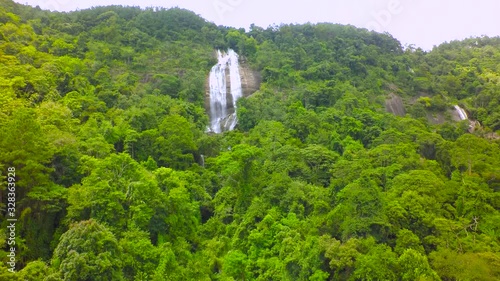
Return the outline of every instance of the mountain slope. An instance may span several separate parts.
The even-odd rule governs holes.
[[[8,211],[9,189],[7,172],[15,168],[16,204],[15,276],[11,274],[7,246],[1,252],[0,279],[61,280],[495,280],[500,278],[500,199],[500,142],[489,137],[498,128],[500,39],[483,37],[444,44],[430,52],[404,47],[389,35],[331,23],[253,27],[248,31],[214,25],[185,9],[147,9],[113,6],[68,13],[49,12],[0,0],[0,168],[2,172],[1,209]],[[209,118],[204,107],[205,83],[211,67],[215,64],[214,49],[233,48],[262,79],[259,90],[238,102],[238,129],[216,135],[204,133]],[[471,119],[480,121],[481,127],[469,134],[468,121],[454,122],[447,112],[457,104],[465,108]],[[407,114],[399,117],[385,111],[386,98],[399,96]],[[7,245],[10,232],[7,212],[1,212],[0,244]],[[436,125],[427,118],[441,114],[446,122]]]

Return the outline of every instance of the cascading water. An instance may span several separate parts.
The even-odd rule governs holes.
[[[233,104],[234,111],[228,120],[229,130],[233,130],[235,127],[237,122],[236,113],[236,107],[237,109],[236,103],[238,99],[242,97],[242,91],[241,78],[239,68],[238,56],[233,50],[229,49],[228,52],[229,60],[228,60],[230,72],[230,86]]]
[[[211,122],[209,130],[215,133],[220,133],[223,131],[233,130],[235,127],[237,122],[236,113],[236,103],[238,99],[242,97],[241,79],[239,70],[238,55],[230,48],[227,53],[222,53],[218,50],[218,63],[212,67],[209,78],[210,96],[210,118]],[[230,96],[227,95],[228,86],[226,82],[226,78],[227,70],[229,70],[229,82]],[[230,98],[230,102],[228,102],[228,98]]]
[[[471,132],[471,133],[475,130],[477,126],[479,127],[481,126],[479,122],[478,121],[470,120],[465,110],[459,106],[457,105],[454,106],[454,107],[457,112],[459,116],[460,120],[468,120],[469,122],[469,132]]]
[[[226,115],[227,107],[227,100],[226,93],[227,89],[226,84],[226,77],[225,73],[226,67],[226,62],[224,61],[220,51],[216,51],[218,52],[218,63],[212,67],[209,78],[210,94],[210,115],[211,123],[210,130],[216,133],[221,133],[221,128],[220,124],[222,120]]]
[[[458,113],[461,120],[467,120],[468,118],[467,114],[464,109],[457,105],[454,106],[455,109]]]

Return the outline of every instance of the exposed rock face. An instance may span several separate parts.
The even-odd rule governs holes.
[[[226,51],[217,50],[215,53],[218,59],[218,63],[213,66],[206,80],[205,86],[206,90],[205,101],[205,106],[207,111],[210,115],[210,124],[207,128],[207,132],[220,133],[233,130],[237,124],[236,105],[237,100],[242,97],[247,97],[259,89],[261,81],[261,77],[259,73],[250,69],[244,57],[241,57],[230,48]]]
[[[463,120],[459,112],[456,108],[452,109],[453,108],[449,108],[445,110],[447,111],[437,112],[427,112],[427,120],[428,120],[430,124],[437,125],[443,124],[450,121],[457,122],[459,122]]]
[[[248,97],[259,89],[262,79],[260,73],[251,69],[248,65],[245,58],[242,55],[240,58],[239,67],[243,97]],[[208,74],[205,83],[205,87],[206,93],[205,98],[207,111],[209,109],[210,86]],[[229,75],[229,71],[226,71],[226,81],[230,81]],[[229,93],[230,87],[230,83],[227,83],[227,90]],[[214,56],[217,57],[216,52],[214,52]],[[230,100],[227,104],[231,104]]]
[[[453,110],[450,111],[452,118],[453,121],[460,122],[460,121],[469,119],[466,111],[457,105],[455,105]]]
[[[251,70],[246,61],[244,57],[241,57],[240,66],[240,71],[242,87],[243,95],[245,97],[247,97],[255,92],[260,88],[261,80],[261,76],[259,72],[257,71]]]
[[[500,135],[494,132],[484,132],[484,131],[479,121],[470,119],[466,110],[457,105],[454,105],[453,108],[449,108],[445,110],[439,112],[435,111],[430,111],[426,110],[427,119],[430,124],[437,125],[443,124],[447,122],[460,122],[466,120],[468,121],[469,125],[468,131],[471,133],[475,133],[480,135],[488,139],[493,139],[495,140],[500,139]],[[406,114],[402,98],[392,92],[385,101],[385,105],[386,111],[393,114],[397,116],[404,116]],[[410,104],[415,103],[418,97],[411,101],[410,100]],[[425,96],[427,95],[419,95],[419,97]]]
[[[391,113],[397,116],[405,116],[406,112],[404,106],[402,98],[397,95],[393,93],[389,94],[389,98],[385,100],[385,105],[387,112]]]
[[[427,119],[430,124],[439,125],[437,124],[442,124],[446,122],[446,118],[445,114],[449,114],[451,112],[444,112],[446,113],[440,112],[427,112]]]
[[[464,109],[457,105],[455,105],[454,108],[455,109],[454,112],[456,114],[452,115],[453,120],[458,122],[460,121],[467,120],[469,121],[469,132],[472,133],[477,130],[480,129],[481,129],[481,125],[478,120],[473,120],[469,119],[467,112]]]

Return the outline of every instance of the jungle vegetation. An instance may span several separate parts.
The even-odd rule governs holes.
[[[500,130],[500,38],[479,37],[444,43],[427,52],[414,46],[404,46],[390,35],[349,26],[326,23],[259,27],[254,25],[248,30],[216,25],[187,10],[109,6],[67,13],[52,12],[0,0],[0,191],[0,280],[422,280],[500,280],[500,142],[496,133]],[[237,130],[215,135],[204,132],[209,121],[204,105],[206,76],[215,62],[214,49],[234,48],[263,79],[259,91],[239,101]],[[7,167],[16,168],[16,274],[7,271]],[[385,111],[384,103],[390,93],[403,98],[406,116],[396,116]],[[470,131],[468,121],[456,122],[449,116],[455,103],[466,109],[470,117],[481,125]],[[444,115],[445,122],[432,122],[433,115]]]

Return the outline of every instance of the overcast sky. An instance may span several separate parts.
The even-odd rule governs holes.
[[[494,0],[349,0],[308,0],[304,1],[282,0],[85,0],[81,1],[71,0],[14,0],[17,2],[34,6],[38,5],[43,9],[67,11],[105,5],[125,5],[145,7],[158,6],[169,8],[176,6],[191,10],[208,20],[219,25],[248,28],[251,23],[264,27],[274,24],[286,23],[325,22],[348,24],[382,32],[387,31],[404,44],[413,44],[426,50],[430,50],[434,46],[446,41],[484,35],[493,36],[500,36],[500,0]]]

